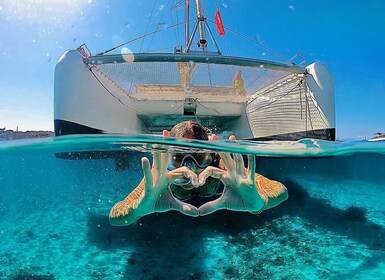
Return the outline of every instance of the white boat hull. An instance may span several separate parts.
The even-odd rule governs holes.
[[[198,120],[209,127],[233,132],[240,139],[277,139],[288,140],[308,137],[335,140],[334,88],[333,81],[326,68],[319,64],[313,64],[307,67],[308,73],[306,77],[307,104],[311,104],[310,109],[317,113],[318,123],[307,120],[296,112],[289,116],[293,110],[299,110],[299,105],[293,101],[286,113],[282,108],[273,106],[275,97],[266,93],[275,89],[264,88],[246,96],[230,94],[221,94],[230,86],[223,86],[216,88],[218,94],[206,94],[207,87],[201,86],[188,88],[175,84],[160,87],[156,85],[147,86],[137,85],[135,91],[129,92],[116,83],[111,81],[111,77],[99,71],[91,71],[84,62],[83,57],[76,51],[67,51],[60,58],[55,69],[54,104],[55,135],[94,133],[116,133],[120,134],[137,133],[158,133],[165,129],[169,129],[177,122],[188,119]],[[289,98],[304,98],[300,88],[299,93]],[[276,83],[277,93],[286,85],[281,84]],[[163,95],[155,94],[156,90],[163,90]],[[279,97],[280,102],[284,100],[289,103],[290,99]],[[259,105],[267,103],[271,105],[264,107]],[[301,107],[300,112],[309,110]]]

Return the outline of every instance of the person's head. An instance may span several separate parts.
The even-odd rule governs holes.
[[[211,153],[172,153],[171,155],[169,169],[173,169],[185,166],[189,168],[194,172],[199,173],[204,170],[207,166],[212,165],[215,160],[215,154]],[[200,123],[192,121],[186,121],[179,123],[172,128],[169,136],[179,138],[183,138],[199,140],[209,140],[208,135],[206,130]],[[185,183],[187,184],[187,180]]]
[[[208,135],[206,130],[200,123],[192,121],[184,121],[182,122],[177,124],[171,129],[170,134],[171,137],[184,138],[200,140],[208,140]]]

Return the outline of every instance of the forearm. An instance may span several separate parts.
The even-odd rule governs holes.
[[[254,182],[257,189],[259,195],[261,199],[265,202],[261,209],[257,211],[251,213],[259,213],[265,210],[275,207],[284,201],[288,199],[288,193],[286,187],[281,183],[277,181],[271,180],[255,172],[255,177]],[[219,163],[219,169],[227,169],[222,159]],[[244,174],[246,175],[248,172],[248,168],[244,168]]]
[[[143,213],[139,213],[137,208],[139,204],[142,200],[144,195],[144,179],[139,184],[124,200],[120,201],[113,206],[110,211],[109,216],[110,224],[118,226],[123,226],[131,224],[137,221],[141,217],[143,216]]]
[[[286,187],[281,183],[277,181],[271,180],[259,174],[255,174],[255,184],[258,192],[262,198],[265,202],[264,206],[259,212],[275,207],[284,201],[288,199],[288,193]]]

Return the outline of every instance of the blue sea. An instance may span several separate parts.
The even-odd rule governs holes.
[[[221,140],[213,142],[189,141],[142,135],[120,136],[114,135],[94,136],[93,135],[25,140],[1,141],[0,147],[0,279],[248,279],[385,279],[385,141],[372,142],[366,141],[330,142],[309,139],[293,142],[258,142]],[[108,215],[110,208],[118,201],[124,199],[143,177],[140,160],[144,156],[151,157],[152,150],[171,151],[221,151],[257,155],[257,173],[285,183],[289,193],[289,199],[277,207],[256,215],[222,210],[207,216],[194,218],[175,212],[148,215],[127,227],[114,227],[109,224]]]

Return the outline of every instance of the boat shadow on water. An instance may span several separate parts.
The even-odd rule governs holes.
[[[223,270],[226,276],[237,277],[232,266],[223,259],[228,257],[224,247],[231,246],[237,246],[251,250],[257,246],[261,255],[271,250],[265,242],[275,238],[284,246],[291,246],[293,250],[299,251],[303,241],[300,233],[322,230],[333,234],[335,243],[330,244],[330,239],[311,240],[316,250],[324,252],[329,247],[343,247],[344,251],[355,250],[372,252],[359,267],[352,271],[347,269],[352,276],[360,268],[377,267],[381,262],[378,254],[385,254],[385,227],[375,223],[367,218],[365,209],[353,206],[345,210],[332,206],[327,200],[311,197],[304,187],[293,180],[284,182],[290,193],[290,199],[277,207],[258,215],[228,211],[220,211],[204,217],[191,218],[175,212],[149,215],[139,220],[136,225],[124,227],[114,227],[110,225],[106,215],[88,214],[87,237],[90,243],[102,250],[108,250],[127,249],[127,263],[125,275],[142,274],[146,277],[172,277],[190,279],[202,279],[207,277],[207,260],[210,254],[217,256],[217,269]],[[216,242],[217,252],[212,252],[207,246],[208,240]],[[301,231],[290,224],[296,219],[303,221]],[[291,264],[276,261],[281,259],[277,257],[269,261],[275,261],[274,265],[288,266]],[[255,269],[264,269],[256,264]],[[244,262],[254,262],[246,258]],[[218,264],[223,260],[223,265]]]

